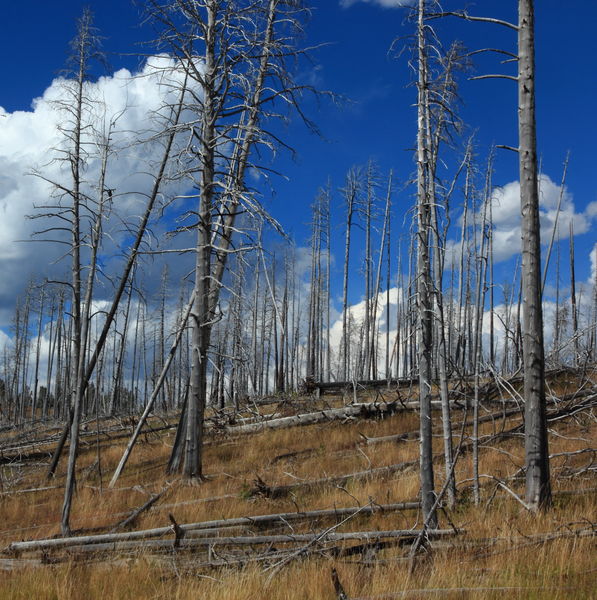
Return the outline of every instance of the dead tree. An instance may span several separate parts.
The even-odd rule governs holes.
[[[514,24],[500,19],[472,16],[465,12],[450,12],[436,13],[433,17],[454,16],[470,21],[496,24],[517,32],[518,40],[518,54],[497,50],[518,62],[518,76],[504,75],[480,75],[472,79],[502,78],[516,81],[518,88],[518,113],[519,141],[518,148],[507,148],[518,152],[519,160],[522,225],[521,229],[522,243],[522,345],[524,372],[526,496],[527,505],[534,511],[551,506],[548,439],[545,412],[545,389],[544,374],[545,370],[542,302],[538,172],[535,105],[535,33],[534,0],[518,0],[518,23]]]
[[[427,137],[428,126],[426,120],[428,113],[429,94],[428,65],[425,16],[426,11],[425,0],[419,0],[417,15],[417,68],[418,76],[417,89],[418,93],[417,104],[418,117],[417,134],[417,299],[417,350],[419,381],[420,419],[420,469],[422,510],[424,518],[431,528],[435,529],[437,525],[437,517],[433,514],[435,502],[432,442],[431,392],[432,374],[432,309],[431,298],[432,288],[429,249],[429,238],[431,231],[431,210],[429,194],[429,141]]]
[[[348,379],[349,375],[350,355],[350,344],[348,322],[348,302],[349,268],[351,238],[353,219],[354,215],[360,196],[362,175],[359,169],[353,167],[347,174],[344,188],[341,190],[346,206],[345,237],[345,245],[343,275],[342,326],[342,346],[341,350],[342,358],[342,371],[338,378],[344,381]]]
[[[67,164],[70,172],[70,183],[52,182],[58,198],[58,205],[45,208],[45,213],[36,215],[64,220],[68,224],[70,236],[69,251],[71,262],[71,279],[68,285],[72,293],[70,311],[71,315],[69,411],[70,439],[69,456],[62,517],[62,533],[67,536],[70,531],[69,518],[75,483],[75,471],[82,406],[81,384],[85,362],[85,352],[90,316],[83,306],[83,302],[90,303],[90,295],[95,277],[95,257],[92,253],[85,298],[83,294],[83,269],[81,256],[84,245],[89,244],[89,237],[83,232],[83,219],[91,217],[93,224],[101,218],[101,205],[98,211],[91,208],[91,204],[84,190],[84,172],[90,140],[89,107],[90,101],[85,92],[90,62],[96,52],[97,43],[92,24],[92,15],[87,9],[79,20],[77,35],[72,44],[74,68],[74,78],[65,82],[64,88],[66,99],[58,105],[65,114],[66,124],[64,131],[65,148],[59,150],[61,159]],[[56,225],[42,232],[59,230]]]
[[[270,108],[279,100],[292,108],[298,106],[298,98],[306,86],[297,85],[287,65],[290,57],[301,54],[294,43],[305,13],[301,2],[286,3],[281,0],[261,0],[248,4],[240,1],[204,0],[191,3],[175,0],[164,4],[151,0],[150,12],[163,31],[162,40],[201,93],[193,93],[186,99],[186,110],[196,116],[191,126],[189,143],[180,153],[180,162],[184,167],[180,175],[188,179],[194,189],[197,208],[193,211],[196,221],[193,227],[197,233],[195,275],[195,298],[191,318],[192,331],[191,350],[191,389],[188,401],[183,472],[188,479],[201,480],[202,473],[203,414],[206,402],[208,353],[212,328],[217,317],[217,308],[228,257],[231,251],[237,215],[245,210],[272,222],[244,182],[247,169],[253,166],[252,158],[255,148],[273,149],[279,141],[266,131],[261,122],[277,114]]]
[[[375,336],[375,325],[372,321],[373,305],[372,290],[372,278],[373,264],[371,242],[372,225],[374,218],[376,195],[376,190],[378,186],[376,169],[373,161],[369,161],[365,173],[365,192],[362,203],[359,204],[359,211],[361,218],[364,222],[365,234],[365,254],[364,265],[365,287],[365,312],[362,337],[363,342],[359,356],[359,378],[367,379],[371,378],[373,358],[372,340]]]
[[[571,306],[572,320],[573,354],[573,366],[578,366],[579,362],[579,350],[578,327],[578,317],[576,293],[575,265],[574,256],[574,236],[573,221],[571,218],[569,228],[569,245],[570,267],[570,290]]]
[[[523,348],[524,370],[526,503],[535,510],[548,507],[551,503],[551,495],[545,390],[545,371],[541,282],[541,259],[535,105],[535,51],[534,28],[534,0],[519,0],[518,47],[519,139],[519,145],[522,227],[522,272],[524,296],[523,309]]]

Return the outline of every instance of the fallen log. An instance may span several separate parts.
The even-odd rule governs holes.
[[[21,569],[39,567],[46,566],[42,559],[0,559],[0,571],[12,571],[16,569]]]
[[[54,439],[46,439],[33,443],[7,447],[0,450],[0,465],[10,464],[16,461],[27,461],[39,459],[45,459],[52,456],[53,449],[49,448],[45,450],[39,449],[57,442],[58,438]],[[128,437],[130,434],[127,428],[120,427],[116,429],[100,431],[101,441],[102,445],[106,443],[110,443],[116,440]],[[95,446],[98,433],[95,431],[81,432],[82,439],[80,442],[80,446]],[[168,425],[153,428],[149,428],[142,431],[144,435],[155,433],[175,428],[175,425]],[[87,437],[92,439],[87,441]]]
[[[363,418],[384,418],[403,410],[416,410],[419,402],[362,403],[354,404],[344,407],[319,411],[274,419],[251,424],[237,426],[228,428],[226,433],[240,435],[254,433],[267,430],[281,429],[315,424],[333,421],[341,421],[346,419]],[[434,407],[439,408],[441,403],[435,402]]]
[[[335,485],[342,484],[351,479],[358,480],[374,477],[391,475],[419,465],[419,459],[341,475],[304,481],[286,485],[270,486],[258,477],[254,482],[254,486],[250,493],[251,495],[268,497],[273,499],[282,498],[299,489],[315,487],[325,485]],[[478,441],[486,445],[497,440],[506,439],[523,431],[524,423],[501,432],[480,437]],[[593,398],[589,398],[589,402],[585,401],[582,405],[578,405],[555,411],[548,415],[548,422],[554,421],[594,405]],[[462,454],[472,449],[473,441],[461,445],[460,450]],[[434,463],[443,460],[443,454],[436,454],[433,458]]]
[[[327,392],[334,392],[338,393],[356,388],[361,389],[377,389],[385,387],[392,389],[410,387],[414,385],[418,385],[418,379],[406,378],[395,379],[369,380],[342,381],[332,382],[318,382],[308,378],[303,382],[303,390],[307,393],[314,393],[323,394]]]
[[[331,542],[356,541],[372,543],[384,539],[414,539],[420,534],[420,530],[407,530],[369,531],[348,532],[344,533],[325,532],[306,534],[291,534],[256,536],[212,537],[193,537],[187,533],[183,539],[156,539],[134,540],[104,543],[72,545],[61,549],[76,553],[117,552],[129,550],[154,550],[158,549],[162,551],[217,547],[218,546],[248,546],[278,544],[309,543],[316,540],[322,543]],[[425,533],[430,539],[456,535],[453,529],[448,530],[429,530]],[[173,528],[168,528],[171,533]]]
[[[206,530],[213,531],[229,527],[248,526],[261,526],[280,523],[284,524],[291,521],[347,516],[355,513],[368,514],[415,509],[420,508],[420,502],[415,501],[387,505],[326,509],[312,511],[270,514],[199,522],[179,525],[185,536],[190,532]],[[91,545],[101,543],[118,543],[122,541],[142,540],[164,536],[172,533],[172,526],[144,530],[118,533],[111,533],[88,536],[77,536],[19,542],[13,542],[4,551],[9,554],[19,554],[24,552],[65,548],[71,546]]]
[[[0,497],[4,497],[23,494],[36,493],[62,488],[64,486],[58,485],[48,486],[36,488],[21,489],[11,490],[5,491],[0,493]]]
[[[565,586],[555,587],[551,585],[549,586],[519,586],[465,587],[427,588],[417,588],[387,593],[380,595],[354,598],[354,600],[394,600],[411,597],[415,598],[438,596],[452,596],[458,593],[458,597],[482,597],[485,592],[493,594],[511,592],[539,592],[544,590],[549,592],[567,590],[576,590],[575,586]]]

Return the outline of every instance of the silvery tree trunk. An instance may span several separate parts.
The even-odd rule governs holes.
[[[578,315],[576,297],[575,265],[574,252],[574,239],[573,220],[570,220],[569,229],[569,246],[570,268],[570,292],[571,302],[572,324],[572,330],[574,354],[573,359],[573,366],[578,366],[579,362],[579,350],[578,327]]]
[[[373,302],[371,310],[371,334],[370,343],[371,353],[372,379],[377,381],[378,375],[378,339],[379,335],[378,312],[380,296],[381,280],[384,252],[386,246],[388,245],[386,241],[389,237],[389,232],[391,201],[392,185],[393,175],[391,172],[388,181],[382,230],[378,255],[378,260],[375,281],[373,291]],[[386,329],[386,357],[385,376],[388,380],[388,356],[389,336],[387,326]],[[389,303],[388,294],[388,290],[386,290],[386,322],[389,322],[388,313],[389,315],[388,307]]]
[[[477,256],[474,325],[474,339],[472,339],[474,375],[473,427],[472,437],[473,451],[473,496],[475,505],[480,504],[479,457],[479,417],[481,368],[483,360],[482,340],[483,330],[483,318],[485,302],[486,280],[488,259],[487,250],[489,239],[487,220],[488,209],[491,205],[491,185],[492,157],[490,156],[487,168],[482,218],[480,225],[480,233],[481,239],[479,243],[475,243],[475,252]]]
[[[545,398],[543,320],[541,298],[541,265],[538,178],[536,142],[535,95],[534,0],[519,0],[518,47],[519,141],[519,156],[522,222],[523,330],[524,391],[525,405],[525,433],[526,499],[528,505],[534,510],[549,507],[551,500],[549,458]]]
[[[360,189],[360,174],[356,169],[351,169],[346,178],[346,186],[342,191],[346,204],[345,247],[345,251],[343,273],[342,328],[342,370],[341,381],[347,381],[349,374],[350,352],[348,321],[348,294],[349,272],[349,265],[351,238],[352,221],[357,200]]]
[[[458,66],[458,54],[453,47],[443,60],[443,70],[433,92],[432,100],[435,105],[432,111],[431,101],[426,102],[426,121],[429,156],[428,196],[430,208],[431,243],[433,248],[432,254],[435,318],[436,351],[437,369],[442,412],[442,426],[444,441],[444,459],[446,476],[449,482],[446,489],[447,505],[454,506],[456,498],[456,488],[453,463],[452,430],[449,401],[446,332],[446,325],[443,296],[443,278],[445,255],[446,224],[440,236],[440,221],[438,215],[439,200],[437,195],[436,176],[441,144],[450,124],[455,125],[455,117],[449,108],[455,98],[455,84],[452,71]],[[444,204],[447,218],[450,191],[448,189]],[[432,125],[434,115],[435,119]]]
[[[78,72],[74,86],[73,99],[76,105],[69,111],[73,119],[72,131],[68,133],[73,145],[69,152],[69,160],[72,178],[72,189],[69,194],[72,200],[71,217],[71,280],[72,300],[71,311],[73,322],[72,348],[73,352],[71,366],[72,372],[70,394],[71,399],[70,412],[71,418],[69,455],[62,512],[61,529],[63,535],[70,535],[70,513],[75,484],[75,470],[78,448],[78,441],[82,406],[81,381],[83,369],[83,356],[81,306],[82,293],[81,272],[81,186],[83,160],[82,151],[83,120],[84,102],[84,86],[87,75],[88,61],[92,50],[91,15],[90,11],[85,11],[79,22],[77,36],[75,43]]]
[[[199,200],[195,273],[194,301],[190,316],[192,329],[191,340],[191,366],[190,389],[187,411],[187,422],[183,474],[189,480],[202,480],[203,421],[206,401],[207,379],[207,355],[210,333],[209,315],[210,309],[211,241],[211,223],[215,178],[215,158],[216,136],[215,123],[217,112],[216,83],[216,20],[219,1],[206,2],[207,19],[205,25],[205,72],[203,79],[202,123],[200,140],[201,146],[201,174]]]
[[[309,303],[308,329],[307,340],[307,354],[306,377],[309,380],[319,380],[320,376],[319,364],[320,316],[319,309],[321,289],[321,239],[322,233],[321,224],[322,220],[321,205],[321,193],[316,200],[312,207],[313,220],[312,223],[311,246],[310,288]]]
[[[429,199],[428,179],[429,155],[426,120],[428,99],[428,83],[424,17],[425,13],[425,0],[419,0],[417,33],[418,53],[418,102],[417,167],[417,347],[419,379],[420,413],[420,464],[421,500],[424,520],[428,527],[437,528],[437,518],[434,508],[435,501],[432,444],[432,426],[431,405],[432,343],[431,269],[429,253],[429,239],[431,224],[431,209]]]
[[[373,301],[371,287],[372,267],[371,244],[371,233],[373,204],[375,200],[375,175],[373,163],[370,160],[366,172],[366,196],[361,209],[365,224],[365,314],[363,326],[364,330],[363,335],[363,356],[360,377],[364,379],[371,379],[372,347],[371,343],[372,333],[374,326],[372,322],[372,311]]]
[[[587,358],[588,362],[594,361],[597,356],[597,269],[595,269],[593,284],[593,319],[591,323],[589,341],[587,351]],[[597,249],[592,251],[597,252]]]
[[[191,3],[173,0],[162,7],[157,1],[151,2],[152,12],[160,26],[165,26],[163,40],[184,65],[188,76],[202,91],[201,97],[191,94],[186,107],[198,115],[197,126],[193,127],[192,138],[186,158],[191,164],[183,173],[189,175],[199,191],[195,305],[191,316],[193,329],[191,393],[189,397],[184,472],[189,479],[201,479],[202,413],[206,403],[207,352],[228,256],[231,249],[237,215],[247,211],[238,209],[243,202],[248,212],[265,217],[245,184],[246,170],[252,167],[251,154],[257,145],[272,150],[279,141],[262,127],[261,119],[278,118],[263,108],[283,98],[291,109],[296,108],[300,92],[306,86],[298,86],[286,66],[287,57],[299,55],[301,51],[294,47],[295,34],[300,30],[305,11],[301,2],[286,3],[279,0],[258,0],[245,10],[231,0],[202,0]],[[262,365],[258,388],[262,392],[266,364]],[[199,69],[194,47],[201,47],[202,62]],[[182,22],[171,18],[170,7],[182,16]]]

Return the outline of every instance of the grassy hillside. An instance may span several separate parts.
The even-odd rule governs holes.
[[[353,512],[306,518],[289,518],[267,523],[223,524],[203,536],[228,538],[225,542],[185,547],[202,538],[187,534],[176,549],[174,528],[161,538],[169,542],[158,547],[139,540],[124,547],[44,549],[17,553],[6,550],[0,556],[0,598],[99,598],[306,599],[334,599],[333,567],[348,598],[513,598],[593,598],[597,584],[597,455],[596,393],[594,380],[560,379],[551,380],[551,395],[567,400],[549,406],[560,415],[550,422],[550,445],[554,498],[554,509],[538,516],[530,514],[516,496],[523,497],[524,453],[520,413],[502,419],[502,407],[487,402],[479,414],[496,416],[481,424],[481,503],[476,507],[472,500],[471,426],[461,427],[465,408],[454,409],[454,441],[462,444],[456,470],[459,497],[457,506],[440,510],[441,537],[432,538],[413,563],[408,557],[413,536],[337,541],[332,534],[420,529],[422,520],[417,508],[382,510],[379,506],[418,501],[418,414],[403,409],[383,419],[352,419],[238,436],[223,432],[210,436],[205,454],[207,481],[195,487],[163,472],[173,443],[175,418],[150,420],[154,431],[143,435],[114,490],[106,487],[134,424],[126,419],[88,423],[83,445],[72,523],[77,536],[108,532],[159,493],[159,499],[119,531],[140,530],[213,520],[352,507]],[[44,476],[55,441],[39,442],[60,430],[39,426],[0,433],[4,459],[1,469],[0,546],[6,548],[14,541],[58,537],[62,494],[62,471],[50,482]],[[302,397],[259,407],[262,413],[295,414],[344,404],[342,396],[316,398]],[[444,482],[440,412],[436,414],[436,489]],[[395,401],[396,391],[361,392],[358,402]],[[282,536],[269,543],[248,544],[247,536]],[[414,434],[376,443],[372,438],[410,432]],[[20,459],[13,450],[21,443]],[[581,395],[569,397],[581,387]]]

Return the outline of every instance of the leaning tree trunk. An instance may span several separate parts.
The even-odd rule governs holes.
[[[525,410],[526,502],[534,510],[547,507],[551,502],[548,441],[547,432],[545,398],[543,321],[541,298],[541,269],[538,177],[536,143],[534,33],[534,0],[519,0],[518,52],[519,132],[519,148],[522,226],[523,329],[524,392]]]

